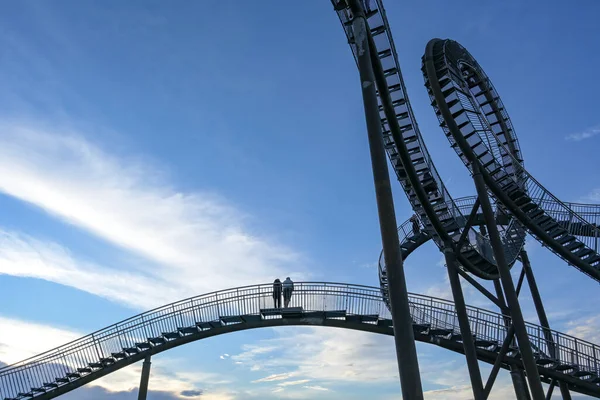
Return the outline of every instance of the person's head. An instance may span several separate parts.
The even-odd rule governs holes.
[[[276,278],[274,282],[279,283],[277,282],[281,282],[280,281],[278,277],[277,280]]]
[[[290,277],[286,277],[286,280],[290,280]]]

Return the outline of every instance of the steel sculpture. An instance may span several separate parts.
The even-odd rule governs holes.
[[[506,318],[506,327],[516,339],[528,383],[524,382],[524,370],[511,369],[516,397],[542,399],[550,395],[554,384],[546,394],[542,389],[539,367],[544,358],[529,341],[518,298],[518,294],[525,278],[529,285],[540,322],[546,330],[550,327],[527,255],[523,248],[526,234],[530,233],[566,261],[596,280],[600,280],[598,207],[565,203],[555,197],[526,171],[515,131],[497,92],[475,59],[459,44],[450,40],[434,39],[427,45],[422,68],[427,89],[440,124],[451,144],[472,174],[477,194],[469,208],[460,207],[450,196],[434,166],[416,122],[407,94],[382,1],[332,0],[361,73],[364,68],[361,39],[363,33],[355,31],[353,22],[365,11],[371,64],[377,89],[381,128],[388,157],[417,217],[406,222],[398,228],[404,234],[399,238],[403,258],[431,238],[444,254],[458,319],[464,336],[462,342],[475,399],[487,399],[501,363],[497,362],[484,386],[477,359],[476,340],[471,338],[471,326],[464,302],[459,275],[464,278],[501,309]],[[383,247],[379,272],[382,292],[386,299],[402,289],[389,280],[391,269],[399,267],[388,262],[387,248]],[[516,288],[509,270],[518,259],[523,266]],[[495,293],[489,291],[475,278],[493,280]],[[569,399],[570,395],[566,384],[558,382],[563,398]],[[499,360],[509,346],[516,342],[511,337],[500,353]],[[420,383],[401,379],[401,384],[415,386]],[[550,351],[554,351],[553,338],[547,337]],[[584,209],[588,215],[577,214]],[[409,368],[419,368],[416,362]]]
[[[291,308],[271,309],[271,284],[230,289],[182,300],[136,316],[29,359],[0,368],[0,398],[10,400],[54,398],[133,363],[144,360],[139,397],[145,400],[152,355],[214,335],[248,329],[289,325],[312,325],[346,328],[394,336],[404,399],[423,399],[414,340],[430,343],[465,355],[475,399],[487,399],[501,367],[510,370],[517,399],[548,399],[557,385],[564,399],[570,399],[570,390],[600,398],[600,346],[551,330],[524,243],[527,232],[571,265],[600,282],[600,206],[561,202],[527,172],[514,128],[499,95],[480,66],[464,47],[451,40],[432,39],[427,45],[422,66],[426,88],[443,131],[473,177],[477,196],[453,200],[441,179],[428,152],[409,102],[382,0],[331,0],[345,33],[359,69],[367,126],[383,246],[379,264],[380,288],[345,284],[317,282],[297,282]],[[430,238],[444,254],[454,302],[407,293],[402,261]],[[395,214],[384,150],[416,216],[395,228]],[[499,307],[500,314],[465,305],[459,276]],[[526,279],[541,325],[526,323],[521,314],[518,295]],[[494,365],[485,385],[479,368],[480,361]],[[518,260],[523,267],[515,287],[509,270]],[[480,279],[493,281],[495,294],[480,283]],[[541,382],[551,384],[545,394]]]
[[[0,399],[52,399],[133,363],[145,360],[148,373],[150,357],[178,346],[217,335],[254,328],[282,326],[320,326],[344,328],[388,335],[393,335],[393,326],[390,313],[380,289],[376,287],[326,282],[297,282],[289,309],[272,309],[272,284],[253,285],[214,292],[178,301],[135,316],[33,357],[0,369]],[[527,323],[526,327],[531,345],[544,358],[539,367],[541,379],[546,383],[562,382],[574,391],[600,397],[600,346],[536,325]],[[455,306],[452,302],[418,294],[408,294],[413,333],[417,341],[428,343],[459,353],[463,352],[462,337]],[[474,307],[466,306],[468,318],[475,341],[477,357],[481,361],[492,364],[499,361],[500,368],[522,367],[519,349],[509,340],[511,331],[506,324],[506,315]],[[577,375],[564,372],[576,368]],[[552,346],[547,338],[552,337]]]

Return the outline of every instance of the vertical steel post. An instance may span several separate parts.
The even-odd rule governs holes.
[[[547,345],[552,357],[557,357],[556,349],[556,345],[551,333],[549,323],[537,284],[536,282],[528,255],[526,251],[522,249],[521,254],[521,260],[536,310],[541,327],[542,326]],[[564,400],[570,400],[571,398],[568,386],[565,382],[560,381],[558,383],[562,396]]]
[[[525,376],[523,372],[523,369],[515,365],[510,365],[510,373],[513,386],[517,400],[531,400],[530,393],[525,381]],[[494,279],[494,285],[498,299],[506,308],[506,303],[500,282],[498,279]],[[505,324],[508,330],[511,323],[510,318],[504,318]],[[514,344],[514,334],[513,336],[512,344]],[[504,311],[500,311],[504,314]]]
[[[543,400],[545,395],[527,332],[521,309],[516,294],[515,289],[505,256],[501,240],[496,223],[493,211],[482,174],[479,160],[475,160],[472,164],[473,172],[473,177],[480,202],[485,222],[488,229],[488,233],[497,265],[505,296],[510,313],[523,363],[533,400]]]
[[[485,400],[485,397],[481,374],[477,358],[476,349],[469,322],[463,293],[457,269],[456,255],[451,243],[445,242],[444,252],[450,284],[453,296],[459,324],[466,359],[473,392],[475,400]]]
[[[361,4],[358,0],[350,0],[349,4],[354,16],[352,27],[357,53],[358,64],[369,143],[378,212],[384,255],[387,268],[390,308],[393,324],[395,342],[403,400],[423,400],[423,395],[412,322],[398,236],[395,212],[387,163],[384,148],[373,69],[371,63],[371,58],[367,32],[368,26]]]
[[[142,368],[142,372],[138,395],[138,400],[146,400],[150,373],[151,361],[151,357],[149,354],[144,360]]]

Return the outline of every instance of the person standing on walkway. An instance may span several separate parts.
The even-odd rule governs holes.
[[[413,214],[410,219],[412,226],[413,236],[417,236],[420,232],[420,227],[418,218],[416,214]]]
[[[281,282],[278,278],[274,280],[273,286],[273,290],[274,308],[281,308],[282,283]]]
[[[282,285],[283,287],[284,307],[288,308],[291,299],[292,293],[294,289],[294,285],[292,281],[288,276],[283,283]]]

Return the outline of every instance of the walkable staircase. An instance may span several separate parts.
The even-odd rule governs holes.
[[[423,187],[427,195],[427,202],[431,204],[435,215],[428,215],[417,195],[399,156],[399,145],[394,140],[379,97],[380,113],[385,149],[396,174],[413,209],[418,216],[427,234],[433,239],[441,250],[444,246],[443,239],[439,237],[429,218],[436,218],[450,238],[457,242],[465,225],[460,223],[464,216],[453,200],[438,173],[425,145],[410,104],[384,8],[380,0],[370,2],[371,6],[367,16],[369,26],[386,79],[387,86],[394,109],[396,119],[401,131],[403,143],[410,155],[411,162],[418,177],[418,184]],[[497,267],[488,239],[475,230],[471,228],[467,236],[469,242],[461,249],[463,265],[473,273],[484,279],[492,279],[498,276]],[[512,265],[524,243],[525,233],[520,224],[513,224],[501,233],[505,238],[504,243],[508,263]],[[356,53],[352,31],[352,16],[349,10],[338,6],[337,12],[355,57]],[[339,4],[334,0],[334,6]]]
[[[34,357],[0,369],[0,399],[13,400],[54,398],[151,355],[194,341],[220,334],[247,329],[270,326],[299,325],[332,326],[392,335],[393,327],[389,311],[378,288],[356,285],[320,282],[297,282],[292,297],[292,308],[272,308],[272,284],[250,286],[215,292],[170,304],[125,320]],[[600,397],[600,346],[531,324],[526,325],[529,337],[536,356],[542,378],[546,381],[554,379],[566,382],[572,390]],[[453,302],[415,294],[409,294],[410,310],[416,339],[458,352],[462,352],[462,338]],[[480,360],[493,364],[507,334],[510,317],[473,307],[466,307]],[[512,347],[503,360],[504,366],[521,364],[518,347]]]
[[[591,210],[591,206],[563,203],[525,170],[522,157],[511,122],[498,94],[488,77],[467,50],[455,41],[435,39],[428,44],[423,61],[425,84],[440,124],[451,144],[470,171],[474,163],[479,163],[486,183],[497,201],[537,239],[566,261],[600,282],[600,257],[598,246],[600,235],[600,229],[597,224],[576,213],[577,208]],[[600,215],[600,210],[596,208],[597,215],[591,215],[596,222]]]

